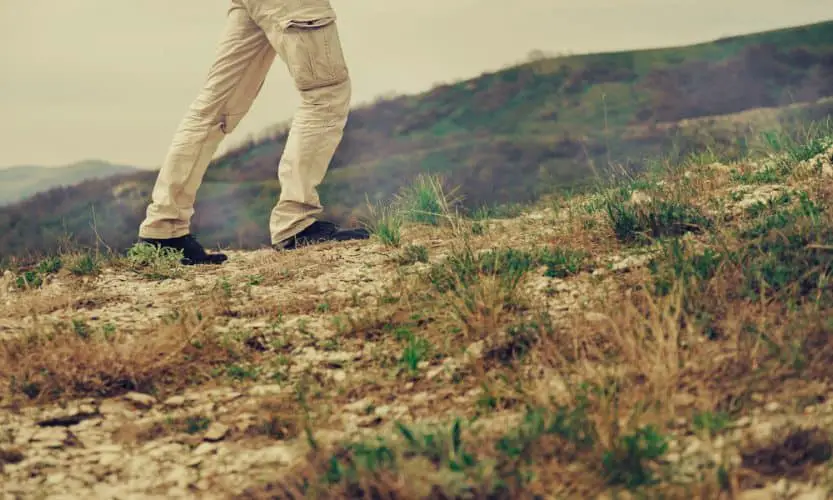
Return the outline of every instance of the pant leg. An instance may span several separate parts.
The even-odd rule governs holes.
[[[255,21],[260,25],[288,69],[300,94],[301,102],[294,116],[278,169],[281,192],[280,197],[270,215],[270,235],[273,244],[278,244],[308,227],[323,210],[317,190],[327,171],[335,151],[342,139],[350,105],[351,83],[336,24],[336,19],[328,0],[312,0],[295,9],[286,0],[250,0]]]
[[[139,230],[140,237],[153,238],[170,238],[182,236],[190,232],[190,222],[193,215],[196,195],[209,163],[224,137],[232,132],[248,111],[263,85],[266,76],[275,57],[275,51],[264,33],[252,19],[239,0],[233,0],[215,59],[202,89],[179,125],[156,181],[151,202]]]

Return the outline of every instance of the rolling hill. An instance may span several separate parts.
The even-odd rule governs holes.
[[[71,186],[92,179],[99,179],[121,174],[134,173],[142,169],[130,166],[113,164],[98,160],[87,160],[63,167],[17,166],[0,169],[0,205],[6,205],[21,201],[39,192],[46,191],[59,186]]]
[[[719,150],[725,159],[745,153],[761,130],[792,127],[831,115],[833,90],[833,21],[724,39],[692,46],[541,59],[436,88],[421,94],[382,99],[353,111],[321,195],[331,217],[341,221],[364,213],[366,199],[384,201],[419,173],[442,174],[450,185],[459,186],[467,207],[532,200],[554,190],[580,188],[615,165],[619,171],[638,171],[669,150],[679,158],[707,149]],[[93,244],[98,236],[113,249],[124,249],[134,241],[136,228],[143,216],[155,174],[147,172],[120,178],[90,181],[70,188],[57,188],[0,210],[0,254],[6,257],[53,251],[65,235],[82,244]],[[252,248],[268,243],[267,216],[280,191],[275,170],[287,136],[284,130],[262,140],[246,144],[213,160],[198,197],[194,228],[206,244]]]

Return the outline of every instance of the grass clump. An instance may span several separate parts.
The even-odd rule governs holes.
[[[15,278],[14,283],[16,287],[21,290],[40,288],[44,283],[44,279],[49,275],[58,273],[64,267],[64,261],[59,257],[55,256],[45,258],[36,264],[33,269],[24,270]]]
[[[243,356],[236,350],[220,344],[208,331],[207,320],[199,320],[195,316],[183,314],[179,321],[165,325],[158,325],[134,334],[93,330],[84,323],[77,321],[70,325],[57,325],[51,329],[38,328],[25,335],[5,340],[0,346],[0,384],[11,399],[24,394],[28,399],[41,400],[80,397],[108,397],[131,391],[147,392],[171,390],[207,380],[212,367],[224,365]]]
[[[397,261],[400,265],[409,265],[417,263],[427,263],[429,258],[427,248],[421,245],[407,245],[398,256]]]
[[[696,207],[682,202],[663,200],[651,200],[643,204],[635,204],[619,199],[608,199],[605,207],[609,222],[617,239],[624,242],[635,243],[646,243],[658,238],[679,236],[689,232],[698,233],[713,227],[713,222]]]
[[[77,276],[90,276],[98,274],[100,272],[101,264],[101,260],[90,253],[87,252],[83,253],[72,255],[67,258],[67,269],[73,274]]]
[[[368,207],[370,214],[370,221],[367,225],[372,235],[386,246],[397,247],[401,245],[401,232],[404,219],[398,208],[393,206],[374,205],[368,201]]]
[[[177,250],[144,243],[139,243],[132,246],[128,251],[126,256],[126,260],[131,269],[141,274],[145,277],[152,280],[162,280],[175,278],[181,276],[181,269],[179,265],[184,256],[182,250]]]
[[[429,175],[419,174],[413,183],[403,188],[400,192],[396,194],[394,204],[407,221],[422,224],[437,226],[453,212],[453,208],[462,200],[455,196],[456,189],[446,194],[441,177]]]
[[[612,448],[603,445],[587,399],[578,395],[574,405],[529,406],[518,422],[505,429],[488,431],[475,429],[474,425],[456,417],[446,425],[412,426],[397,422],[393,434],[376,436],[316,451],[307,466],[298,468],[292,476],[299,479],[267,487],[282,489],[293,496],[341,498],[345,497],[408,498],[427,498],[437,495],[447,498],[517,498],[532,492],[553,492],[564,487],[560,482],[562,471],[579,460],[595,463],[579,474],[583,481],[599,480],[633,489],[653,484],[655,480],[650,464],[667,452],[667,438],[654,427],[646,426],[619,437]]]
[[[453,253],[442,263],[433,266],[428,276],[430,281],[438,291],[443,292],[456,289],[459,285],[464,287],[473,285],[480,277],[490,275],[498,278],[510,288],[514,288],[522,277],[534,268],[545,267],[544,275],[548,277],[565,277],[576,274],[582,270],[588,255],[584,252],[556,247],[531,250],[522,250],[511,248],[493,249],[478,253],[468,249]]]
[[[809,160],[822,153],[833,143],[830,135],[833,130],[833,124],[829,120],[825,122],[818,122],[788,130],[772,131],[764,131],[761,136],[764,147],[776,158],[776,163],[782,170],[790,170],[798,163]]]
[[[657,480],[652,470],[645,466],[648,462],[662,457],[668,450],[668,439],[652,426],[646,426],[638,429],[634,432],[620,437],[614,448],[603,452],[602,463],[605,478],[609,484],[624,486],[631,489],[646,485],[656,484]]]

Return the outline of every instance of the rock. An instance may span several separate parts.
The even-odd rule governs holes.
[[[178,408],[184,406],[186,402],[185,396],[174,396],[169,398],[164,401],[164,405],[168,407],[174,408]]]
[[[675,393],[672,399],[676,405],[686,407],[692,405],[696,400],[695,396],[687,393]]]
[[[78,409],[79,413],[86,414],[93,414],[97,413],[97,409],[92,404],[86,403],[84,404],[79,405]]]
[[[213,422],[206,431],[203,438],[206,441],[212,442],[219,441],[225,438],[229,431],[229,427],[224,424],[217,422]]]
[[[392,411],[392,407],[385,405],[376,408],[374,412],[375,415],[382,418],[386,417],[390,415]]]
[[[771,489],[779,496],[787,495],[790,486],[786,478],[780,478]]]
[[[761,443],[769,441],[772,437],[774,433],[774,425],[770,422],[764,421],[750,427],[749,432],[750,436],[754,442]]]
[[[192,453],[197,456],[210,454],[214,453],[217,449],[217,445],[212,443],[204,442],[199,445],[194,449]]]
[[[143,409],[149,409],[157,402],[156,398],[151,395],[142,393],[134,392],[130,392],[124,396],[124,400],[128,401],[138,408]]]
[[[464,360],[468,362],[478,359],[482,358],[485,345],[485,341],[481,340],[470,344],[466,349],[464,353]]]
[[[165,483],[172,483],[176,484],[180,488],[185,488],[191,481],[191,471],[187,467],[183,466],[176,466],[171,469],[165,478]]]
[[[796,494],[793,498],[793,500],[826,500],[828,497],[828,491],[820,487],[813,488],[803,489]]]
[[[272,464],[277,463],[283,465],[289,465],[296,455],[292,450],[292,449],[286,446],[275,446],[263,449],[255,453],[256,463],[261,464]]]
[[[273,395],[277,395],[281,393],[281,386],[277,384],[271,384],[269,385],[261,385],[252,387],[248,392],[250,396],[260,397]]]
[[[69,438],[69,432],[63,428],[44,428],[35,433],[31,440],[32,441],[38,443],[43,447],[52,448],[61,448]]]
[[[109,399],[101,402],[98,410],[103,416],[108,417],[123,416],[130,417],[134,413],[129,403],[122,400]]]
[[[738,500],[776,500],[776,494],[766,487],[761,489],[747,490],[740,493],[737,497]]]
[[[81,405],[83,406],[66,409],[60,409],[54,412],[50,412],[42,416],[37,422],[39,426],[46,427],[50,427],[63,426],[67,427],[76,425],[87,419],[92,418],[98,415],[94,407],[87,405]]]
[[[25,445],[29,443],[35,435],[38,432],[36,428],[24,427],[19,429],[15,435],[14,444],[17,445]]]
[[[585,312],[584,319],[589,322],[595,323],[608,321],[609,317],[604,314],[597,312],[591,311]]]
[[[768,403],[764,406],[765,411],[772,413],[776,412],[779,410],[780,406],[778,402],[773,401]]]
[[[750,425],[751,421],[750,417],[746,416],[743,416],[736,420],[731,426],[737,428],[745,427],[749,425]]]
[[[690,456],[695,454],[701,450],[703,444],[698,440],[692,440],[689,444],[684,450],[683,455]]]
[[[118,453],[105,453],[100,455],[98,461],[99,464],[105,467],[108,467],[117,463],[121,459],[122,455]]]
[[[354,413],[365,413],[368,407],[372,406],[373,402],[370,398],[365,397],[352,403],[350,403],[344,406],[344,410]]]
[[[65,481],[66,477],[67,477],[66,473],[59,472],[57,473],[51,474],[46,477],[46,484],[55,485],[59,484]]]

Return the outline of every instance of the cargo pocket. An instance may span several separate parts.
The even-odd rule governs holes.
[[[347,80],[349,76],[335,20],[333,17],[319,20],[305,21],[289,21],[284,24],[281,43],[285,57],[285,61],[298,90],[304,91],[338,84]]]

